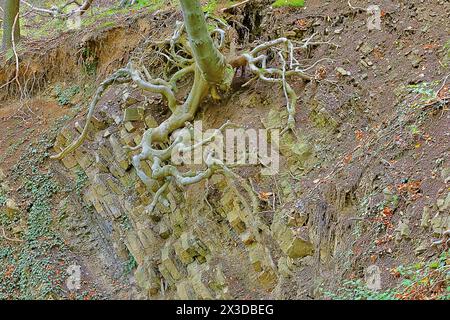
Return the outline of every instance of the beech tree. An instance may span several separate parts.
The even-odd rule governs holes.
[[[2,49],[6,50],[12,47],[12,42],[14,37],[14,42],[18,42],[20,38],[20,27],[19,14],[20,0],[5,0],[3,7],[4,14],[3,23],[3,30]]]
[[[227,43],[227,34],[229,27],[222,20],[210,17],[206,19],[198,0],[180,0],[184,21],[178,22],[171,38],[165,41],[160,53],[175,70],[168,79],[154,78],[144,65],[131,61],[124,67],[116,71],[99,85],[90,104],[85,127],[80,136],[69,145],[51,158],[60,159],[80,146],[87,136],[89,124],[99,99],[108,87],[114,84],[135,83],[141,90],[160,94],[164,97],[171,112],[170,116],[155,128],[147,129],[144,133],[140,144],[134,147],[129,147],[132,159],[132,164],[140,178],[154,194],[153,200],[147,209],[149,212],[153,210],[158,201],[165,201],[161,196],[172,181],[180,185],[188,185],[208,178],[217,172],[233,175],[230,169],[219,159],[215,158],[213,153],[209,153],[204,159],[205,169],[194,172],[183,172],[171,163],[171,155],[174,150],[181,152],[190,151],[199,146],[209,143],[214,139],[214,135],[193,145],[185,143],[183,137],[193,131],[191,123],[202,101],[209,95],[219,100],[221,93],[230,90],[236,67],[247,67],[255,77],[243,86],[249,86],[253,81],[260,80],[279,85],[284,92],[288,114],[286,130],[294,130],[295,124],[294,118],[297,96],[286,79],[293,76],[308,81],[314,78],[304,72],[314,66],[303,68],[295,58],[294,53],[298,50],[306,49],[312,44],[312,37],[306,40],[296,42],[297,48],[288,38],[280,38],[260,44],[251,50],[237,55],[233,53],[227,58],[222,52]],[[193,78],[191,90],[186,99],[180,102],[177,96],[177,82],[189,76]],[[151,174],[147,175],[142,168],[142,161],[151,161]],[[221,131],[231,124],[225,123],[216,133]],[[165,149],[160,147],[164,143],[169,146]]]

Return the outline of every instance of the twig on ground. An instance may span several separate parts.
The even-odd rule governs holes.
[[[349,6],[352,10],[367,11],[367,10],[366,8],[358,7],[353,6],[350,2],[350,0],[348,0],[348,4]]]

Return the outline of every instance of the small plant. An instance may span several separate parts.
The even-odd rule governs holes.
[[[81,193],[84,188],[85,187],[88,180],[88,177],[84,171],[80,168],[76,170],[76,181],[75,190],[80,197],[81,195]]]
[[[121,218],[120,225],[122,229],[127,231],[130,230],[131,230],[132,226],[129,220],[128,216],[124,215]]]
[[[71,100],[74,96],[80,92],[80,87],[78,86],[73,86],[66,89],[62,89],[59,85],[55,87],[57,101],[60,106],[64,106],[70,104]]]
[[[135,2],[135,6],[139,8],[141,8],[149,5],[152,3],[148,0],[136,0]]]
[[[149,7],[149,10],[152,11],[156,10],[160,8],[164,5],[168,5],[167,4],[168,1],[170,5],[170,1],[158,0],[136,0],[132,7],[136,9],[141,9],[145,7]]]
[[[126,275],[130,274],[133,270],[137,268],[137,263],[134,257],[131,253],[129,253],[129,257],[126,263],[125,262],[124,271],[125,275]]]

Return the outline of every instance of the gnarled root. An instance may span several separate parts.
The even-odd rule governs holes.
[[[184,35],[185,31],[191,32],[190,36],[199,30],[188,29],[189,21],[178,23],[171,38],[156,44],[157,53],[166,58],[172,74],[168,81],[158,78],[153,78],[143,65],[140,72],[131,62],[124,68],[118,70],[100,84],[90,104],[85,126],[80,136],[60,153],[51,157],[53,159],[60,159],[80,146],[86,138],[89,124],[99,99],[110,85],[132,82],[145,91],[161,94],[167,102],[172,115],[156,127],[145,131],[139,145],[135,147],[124,147],[130,151],[141,151],[132,156],[132,164],[143,183],[151,190],[158,186],[152,202],[147,208],[147,212],[152,212],[160,201],[165,201],[163,195],[171,182],[184,186],[209,178],[216,173],[221,173],[229,177],[237,177],[221,160],[217,159],[212,151],[207,152],[204,159],[205,168],[197,171],[181,172],[174,164],[172,155],[189,152],[212,142],[217,135],[231,124],[226,123],[212,135],[201,141],[191,142],[192,128],[189,122],[193,120],[201,102],[210,91],[213,97],[218,97],[218,88],[229,88],[234,72],[228,72],[234,67],[247,65],[255,75],[255,79],[260,79],[266,82],[281,84],[287,102],[288,120],[287,129],[295,130],[295,111],[297,96],[287,80],[290,76],[297,76],[308,81],[314,78],[305,72],[315,65],[302,69],[294,54],[295,50],[307,47],[311,42],[312,36],[298,47],[294,47],[293,43],[286,38],[281,38],[258,45],[248,53],[245,53],[229,62],[223,57],[219,57],[219,51],[225,44],[225,32],[221,21],[212,18],[214,25],[213,31],[209,35],[212,54],[223,66],[214,66],[222,70],[216,74],[207,68],[209,61],[203,55],[207,50],[201,46],[201,42],[188,41]],[[193,83],[189,94],[183,104],[176,99],[177,83],[193,73]],[[273,51],[278,61],[278,67],[267,65],[269,55],[266,51]],[[142,168],[142,161],[149,161],[151,165],[151,173],[147,175]],[[172,143],[165,149],[154,147],[158,143],[166,143],[170,141]],[[198,10],[186,1],[181,1],[187,10]],[[253,194],[253,208],[257,211],[257,202]],[[207,38],[203,32],[198,38]],[[244,182],[243,188],[250,190]],[[197,11],[196,19],[201,19]],[[188,15],[185,19],[193,18]]]
[[[319,44],[311,42],[313,36],[300,43],[301,45],[297,47],[294,46],[293,42],[286,38],[280,38],[260,44],[248,53],[243,54],[234,60],[231,64],[240,65],[244,65],[244,61],[255,75],[255,77],[242,86],[247,86],[256,79],[261,79],[262,81],[281,84],[286,100],[286,107],[288,114],[287,126],[282,132],[283,134],[287,130],[294,130],[295,126],[295,116],[297,99],[297,95],[288,82],[287,77],[296,76],[306,81],[311,81],[315,77],[305,72],[313,68],[317,63],[325,59],[319,60],[311,66],[303,68],[295,57],[294,52],[299,49],[304,49],[313,44]],[[268,55],[262,52],[273,50],[280,61],[281,67],[271,67],[267,66]]]

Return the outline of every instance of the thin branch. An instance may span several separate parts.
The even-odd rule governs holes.
[[[107,88],[113,84],[130,82],[131,80],[127,75],[125,69],[120,69],[111,76],[102,82],[99,87],[98,87],[89,107],[85,126],[80,136],[68,146],[59,153],[49,157],[52,159],[62,159],[64,156],[78,148],[83,142],[86,139],[89,127],[90,122],[94,113],[96,105]]]

